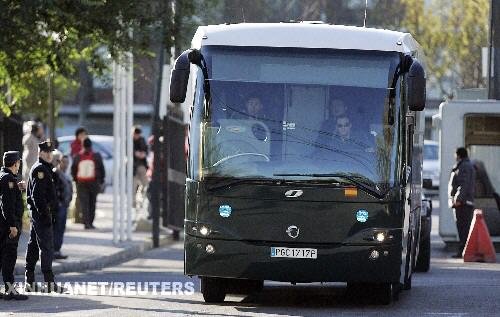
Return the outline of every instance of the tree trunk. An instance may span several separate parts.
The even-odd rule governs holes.
[[[84,126],[87,122],[87,117],[89,110],[91,104],[93,100],[93,81],[92,76],[88,70],[87,64],[83,61],[78,64],[78,73],[80,86],[78,92],[77,97],[78,103],[80,107],[79,120],[79,125]]]

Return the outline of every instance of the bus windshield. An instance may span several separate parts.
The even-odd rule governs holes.
[[[202,79],[198,78],[192,128],[194,134],[202,141],[193,146],[201,153],[199,174],[203,177],[253,178],[266,179],[325,179],[325,175],[345,175],[367,180],[373,183],[392,185],[397,177],[397,153],[399,97],[393,107],[394,123],[389,123],[389,88],[399,61],[399,54],[391,52],[367,52],[347,50],[229,47],[208,47],[202,50],[209,71],[210,103],[204,104]],[[398,84],[395,92],[399,95]]]

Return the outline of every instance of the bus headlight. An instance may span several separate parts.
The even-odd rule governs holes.
[[[204,225],[200,227],[199,232],[200,234],[204,236],[208,236],[210,233],[210,229],[206,226]]]
[[[375,236],[375,240],[379,242],[384,242],[386,238],[386,234],[383,232],[378,232]]]

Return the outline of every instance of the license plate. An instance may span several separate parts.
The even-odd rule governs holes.
[[[316,259],[317,257],[317,249],[307,248],[298,248],[276,247],[271,247],[271,257],[282,258],[301,258]]]

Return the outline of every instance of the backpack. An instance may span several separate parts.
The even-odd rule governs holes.
[[[91,152],[80,154],[80,160],[77,167],[77,182],[94,182],[96,179],[96,168],[94,158],[94,154],[91,150]]]

